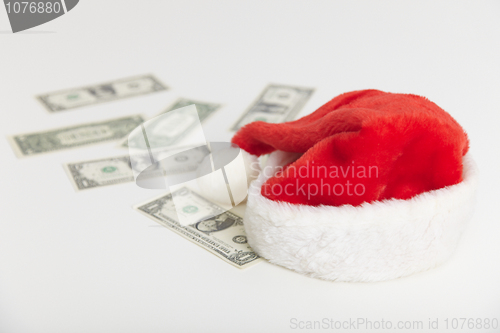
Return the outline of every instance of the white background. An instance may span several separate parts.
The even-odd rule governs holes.
[[[500,1],[352,1],[139,1],[83,0],[65,16],[22,33],[12,34],[4,8],[0,6],[0,166],[0,332],[292,332],[290,320],[355,319],[406,321],[438,319],[443,332],[445,318],[500,318],[500,233],[499,206],[500,170],[498,125],[500,118]],[[453,257],[441,267],[402,279],[378,283],[332,283],[309,278],[265,262],[241,271],[134,211],[131,207],[159,193],[138,188],[132,183],[75,193],[63,169],[62,163],[124,154],[112,143],[21,159],[16,158],[5,136],[141,113],[153,116],[181,96],[225,105],[204,124],[209,140],[230,140],[229,128],[269,82],[313,87],[317,90],[300,115],[308,114],[336,95],[348,91],[368,88],[424,95],[449,112],[469,133],[472,152],[481,170],[481,183],[476,212]],[[37,94],[146,73],[153,73],[172,89],[168,91],[50,115],[33,97]],[[484,329],[465,332],[492,332]]]

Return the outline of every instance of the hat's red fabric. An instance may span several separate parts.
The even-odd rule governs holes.
[[[233,137],[232,142],[251,154],[260,156],[278,150],[304,154],[262,185],[261,194],[267,198],[297,204],[339,206],[345,204],[357,205],[368,202],[393,198],[408,199],[418,194],[456,184],[462,180],[462,156],[468,151],[468,138],[462,127],[446,112],[426,98],[414,95],[388,93],[376,90],[365,90],[346,93],[336,97],[311,114],[295,121],[278,124],[274,124],[257,121],[244,126]]]

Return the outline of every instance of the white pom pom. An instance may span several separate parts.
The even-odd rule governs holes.
[[[207,155],[198,167],[197,172],[198,176],[197,181],[199,188],[204,196],[208,199],[226,206],[236,205],[245,200],[250,183],[259,176],[260,168],[258,158],[238,148],[228,148],[223,150],[214,151],[211,155]],[[221,169],[213,171],[213,161],[225,161],[231,160],[230,162],[223,166],[225,177]],[[231,158],[235,155],[235,149],[240,151],[232,161]],[[231,193],[232,200],[228,194]]]

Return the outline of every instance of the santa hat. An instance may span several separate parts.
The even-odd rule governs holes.
[[[258,254],[271,262],[311,276],[329,280],[348,281],[377,281],[401,277],[434,267],[448,258],[454,250],[466,223],[472,215],[477,178],[476,166],[468,153],[468,138],[461,126],[445,111],[425,98],[415,95],[387,93],[375,90],[365,90],[341,94],[311,114],[298,120],[279,124],[274,124],[257,121],[244,126],[234,136],[232,142],[255,157],[270,154],[258,177],[250,186],[244,222],[249,244]]]

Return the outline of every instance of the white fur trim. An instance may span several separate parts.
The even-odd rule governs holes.
[[[477,167],[471,157],[467,155],[463,158],[464,169],[462,183],[418,195],[408,200],[394,199],[364,204],[355,207],[350,205],[338,206],[319,206],[297,205],[267,199],[260,194],[261,186],[274,172],[261,172],[260,176],[250,186],[244,225],[250,246],[260,255],[271,262],[310,276],[328,280],[347,281],[378,281],[401,277],[432,268],[446,260],[454,251],[466,223],[472,216],[478,177]],[[267,165],[273,167],[282,166],[297,158],[297,155],[278,151],[270,155]]]

